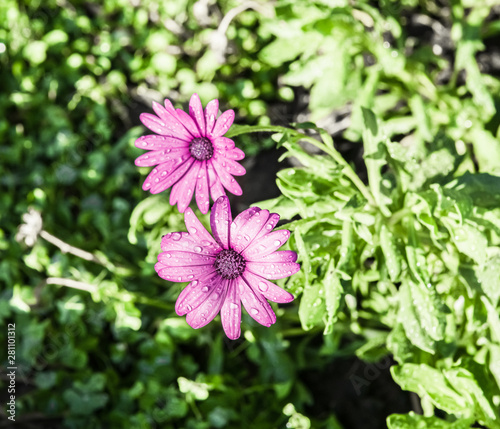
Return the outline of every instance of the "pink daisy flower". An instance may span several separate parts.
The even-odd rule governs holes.
[[[300,265],[296,263],[297,255],[294,251],[276,251],[286,242],[290,235],[288,230],[272,231],[279,219],[279,215],[256,207],[252,207],[244,211],[232,220],[228,197],[224,196],[217,199],[212,209],[210,219],[213,236],[204,228],[192,210],[188,208],[185,213],[185,222],[188,232],[176,232],[165,235],[162,239],[161,247],[163,252],[159,254],[155,268],[159,276],[166,280],[177,282],[191,281],[177,299],[175,309],[178,316],[186,315],[186,322],[195,329],[205,326],[220,312],[222,324],[226,335],[232,340],[240,337],[241,312],[241,302],[251,317],[259,323],[268,327],[275,323],[277,317],[267,300],[280,303],[288,303],[294,299],[293,295],[268,280],[289,277],[299,271]]]
[[[180,109],[175,109],[170,101],[166,98],[165,107],[153,101],[153,108],[156,114],[142,113],[140,119],[144,125],[157,134],[142,136],[135,141],[136,147],[149,151],[135,159],[135,165],[143,167],[156,165],[144,182],[143,189],[155,194],[172,187],[170,198],[171,206],[177,203],[179,211],[183,213],[191,202],[192,196],[196,192],[196,202],[201,212],[205,214],[209,209],[209,193],[214,201],[225,194],[224,188],[236,195],[242,195],[242,189],[233,177],[243,175],[246,171],[237,161],[244,158],[244,152],[237,148],[232,140],[222,136],[228,131],[234,120],[234,110],[224,111],[216,120],[218,109],[218,99],[212,100],[207,105],[204,112],[198,94],[192,94],[189,105],[189,114]]]

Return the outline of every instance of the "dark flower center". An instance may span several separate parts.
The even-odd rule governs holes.
[[[192,157],[199,161],[207,160],[211,158],[213,154],[213,146],[211,142],[208,138],[204,137],[200,137],[198,138],[194,138],[191,142],[189,148]]]
[[[246,266],[246,262],[243,256],[231,249],[224,249],[217,255],[214,263],[214,267],[216,271],[222,278],[227,279],[234,279],[240,276],[244,271]]]

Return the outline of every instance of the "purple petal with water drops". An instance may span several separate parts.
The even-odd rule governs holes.
[[[189,109],[190,115],[194,120],[197,126],[200,135],[204,136],[206,133],[205,117],[200,99],[198,94],[194,93],[191,97],[189,105]]]
[[[232,238],[232,244],[234,249],[240,253],[244,251],[254,240],[259,233],[264,227],[269,217],[269,210],[260,210],[255,211],[250,219],[242,225],[236,233],[237,235],[235,239]],[[234,234],[231,235],[233,238]]]
[[[265,222],[264,226],[259,232],[255,238],[255,241],[258,240],[266,235],[270,233],[277,224],[280,218],[280,216],[276,213],[270,213],[268,218]]]
[[[296,262],[297,258],[297,253],[293,251],[276,251],[270,254],[265,256],[255,255],[252,259],[253,262],[278,262],[276,263],[285,262]]]
[[[208,164],[212,166],[213,170],[223,186],[227,190],[235,195],[242,195],[242,190],[240,186],[234,178],[218,164],[216,160],[213,158],[208,161]]]
[[[279,230],[268,233],[264,236],[260,238],[256,238],[241,254],[249,261],[268,255],[275,251],[285,243],[288,239],[290,235],[290,231],[286,230]]]
[[[182,110],[177,108],[176,112],[178,117],[182,124],[185,128],[191,135],[191,136],[195,138],[200,137],[200,133],[196,124],[193,118],[188,114]]]
[[[214,273],[192,281],[180,294],[175,305],[175,310],[178,315],[182,316],[192,311],[201,305],[210,295],[214,288],[221,287],[221,280],[219,276]]]
[[[235,144],[233,140],[225,137],[218,137],[212,139],[212,142],[215,149],[218,153],[224,155],[227,151],[235,149]]]
[[[211,134],[214,137],[218,137],[224,135],[229,129],[233,123],[235,115],[233,110],[227,110],[220,115],[216,122]]]
[[[207,162],[207,168],[209,188],[211,197],[215,202],[219,197],[227,195],[226,194],[223,187],[220,181],[213,168],[212,164]]]
[[[231,159],[236,161],[241,160],[245,158],[245,154],[241,149],[234,147],[236,148],[225,150],[224,154],[223,154],[226,158]]]
[[[225,169],[225,171],[231,175],[241,176],[245,174],[246,172],[245,168],[235,161],[229,159],[224,156],[217,154],[213,156],[212,161],[217,162],[219,166],[217,172],[220,169]]]
[[[241,308],[239,290],[234,281],[228,281],[228,287],[227,294],[221,309],[221,320],[223,328],[228,338],[233,340],[239,338],[241,331]]]
[[[169,162],[174,159],[172,155],[175,155],[175,158],[178,159],[184,154],[188,154],[187,148],[176,148],[172,149],[165,149],[159,150],[149,151],[135,159],[135,165],[142,167],[147,167],[164,163]]]
[[[209,199],[210,194],[208,180],[207,165],[206,161],[203,161],[199,171],[198,176],[196,180],[196,201],[200,211],[204,214],[208,213],[210,204]]]
[[[171,111],[165,108],[158,103],[153,102],[152,107],[165,129],[164,132],[158,134],[180,138],[184,140],[189,141],[191,137],[187,132],[178,119],[175,111]]]
[[[280,287],[264,278],[253,273],[247,270],[243,274],[242,276],[246,283],[252,285],[255,291],[260,293],[267,299],[274,302],[281,303],[287,303],[292,302],[294,298],[292,294],[286,291]]]
[[[225,249],[229,249],[229,236],[230,226],[232,219],[228,197],[224,196],[220,196],[216,201],[212,209],[210,217],[210,222],[213,235],[218,244]]]
[[[170,197],[170,204],[174,205],[176,201],[178,204],[178,209],[180,213],[184,213],[190,202],[192,198],[194,191],[196,180],[201,163],[195,160],[193,164],[187,172],[178,182],[173,185]]]
[[[220,279],[220,285],[219,285],[211,290],[207,299],[200,305],[186,315],[186,322],[195,329],[202,327],[209,323],[219,312],[226,297],[228,282],[227,280]]]
[[[258,275],[267,279],[279,279],[291,276],[300,270],[300,265],[296,263],[292,262],[288,262],[276,263],[272,262],[268,263],[256,262],[247,261],[246,266],[246,270]]]
[[[160,192],[170,187],[171,186],[184,176],[184,175],[191,167],[194,161],[194,158],[189,158],[183,163],[178,166],[168,175],[167,174],[164,178],[160,178],[157,182],[154,178],[154,182],[150,190],[151,193],[155,194]]]
[[[239,253],[243,251],[250,243],[253,238],[248,230],[248,225],[253,225],[253,222],[251,220],[255,214],[261,211],[260,208],[255,207],[251,207],[238,215],[233,221],[231,225],[231,248]],[[257,224],[254,225],[260,228],[258,229],[262,228],[262,222],[259,227]]]
[[[199,247],[203,247],[204,250],[211,251],[215,255],[218,251],[222,250],[218,243],[214,240],[212,236],[201,223],[192,210],[189,207],[185,212],[185,223],[191,239],[199,243]]]
[[[163,251],[183,251],[206,255],[214,256],[216,254],[220,251],[220,247],[215,246],[208,240],[200,240],[186,232],[172,232],[174,233],[169,233],[162,237],[161,247]]]
[[[205,109],[206,128],[205,135],[207,136],[212,134],[213,128],[215,124],[218,112],[219,106],[218,100],[216,99],[210,101],[207,105]]]
[[[142,136],[135,140],[135,146],[141,149],[150,150],[160,150],[168,148],[170,149],[177,148],[185,147],[187,149],[189,145],[189,142],[185,140],[173,137],[158,135],[146,135]]]
[[[215,272],[213,266],[206,265],[185,267],[171,266],[159,262],[155,264],[155,269],[160,277],[166,280],[176,282],[182,282],[191,281],[202,276]]]
[[[191,252],[172,250],[163,252],[158,255],[158,262],[159,262],[166,266],[179,267],[204,266],[212,266],[215,260],[215,256]]]
[[[276,316],[273,310],[262,294],[258,292],[257,286],[247,283],[244,278],[237,278],[240,291],[240,297],[245,309],[250,316],[261,325],[268,327],[276,322]]]

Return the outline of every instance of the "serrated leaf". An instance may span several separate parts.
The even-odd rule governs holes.
[[[434,355],[435,342],[444,339],[445,321],[444,316],[438,307],[437,298],[434,291],[418,282],[414,282],[403,279],[398,295],[400,305],[398,315],[398,320],[404,328],[406,335],[412,344]]]
[[[449,387],[448,383],[442,372],[425,364],[419,364],[408,363],[391,367],[391,373],[394,379],[400,386],[404,390],[411,391],[417,393],[421,398],[428,397],[433,404],[438,408],[448,413],[456,414],[462,417],[468,418],[472,416],[474,411],[463,397],[457,392],[453,388]]]
[[[429,417],[416,414],[413,412],[406,414],[392,414],[387,418],[388,429],[468,429],[474,421],[471,419],[461,419],[454,422],[449,422],[434,416],[429,416]]]

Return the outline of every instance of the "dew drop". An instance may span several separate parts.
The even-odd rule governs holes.
[[[157,176],[154,180],[155,183],[158,183],[159,182],[159,178]]]
[[[244,235],[244,237],[243,237],[246,241],[250,241],[250,237],[248,235]]]
[[[165,253],[165,254],[167,258],[171,258],[171,254],[169,253]]]
[[[274,246],[278,246],[282,244],[281,243],[279,240],[276,240],[273,242]]]
[[[179,241],[181,238],[181,234],[178,232],[172,233],[172,237],[171,235],[172,240],[177,241]]]
[[[257,315],[259,312],[259,310],[255,308],[252,308],[250,312],[251,312],[252,315]]]
[[[267,224],[266,227],[267,230],[271,230],[272,229],[272,225],[271,224]]]
[[[182,277],[180,275],[178,278],[179,283],[180,282],[182,281]]]
[[[191,275],[187,276],[187,279],[190,280],[194,278],[194,275]]]
[[[197,229],[193,227],[189,229],[189,232],[193,234],[196,234],[197,233]]]
[[[193,287],[197,286],[199,282],[196,280],[194,280],[191,284],[192,288]]]
[[[192,310],[192,306],[191,305],[187,305],[186,308],[187,312],[193,311]]]
[[[236,303],[232,302],[230,304],[230,308],[233,309],[237,309],[238,307],[238,305]]]
[[[206,286],[205,286],[201,288],[202,292],[207,293],[209,290],[210,289]]]
[[[211,295],[211,299],[214,300],[215,300],[219,299],[220,295],[219,293],[215,292]]]
[[[203,249],[199,246],[195,246],[194,249],[195,252],[200,253]]]
[[[260,282],[258,286],[259,288],[259,290],[263,291],[261,292],[265,292],[267,291],[269,287],[268,284],[264,283],[265,282]]]

